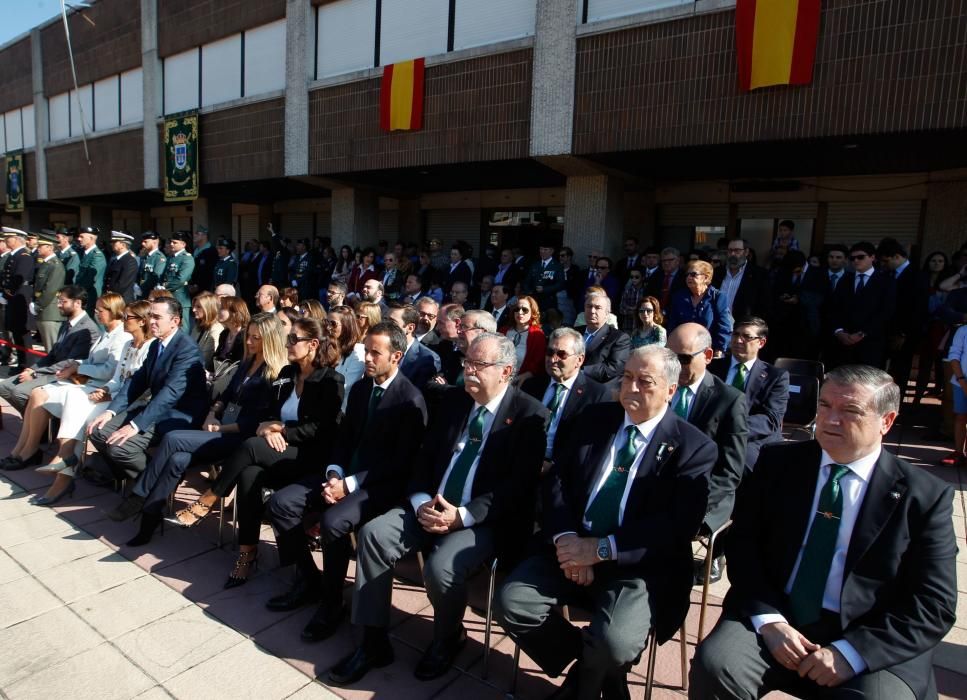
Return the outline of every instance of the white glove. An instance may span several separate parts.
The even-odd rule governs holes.
[[[35,304],[34,302],[30,302],[29,307],[29,311],[31,315],[36,316],[38,315],[36,309]]]
[[[133,287],[134,295],[140,297],[142,293],[140,286],[136,283]]]
[[[0,295],[0,306],[4,306],[7,305],[8,301],[5,296]]]

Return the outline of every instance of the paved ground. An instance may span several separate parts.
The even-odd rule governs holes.
[[[392,666],[369,674],[356,688],[330,689],[314,679],[351,648],[354,636],[348,623],[337,636],[318,645],[302,644],[298,634],[312,610],[281,614],[265,611],[264,600],[286,587],[288,573],[276,569],[271,530],[263,527],[262,568],[247,585],[226,592],[221,586],[233,562],[232,546],[217,547],[217,517],[190,531],[169,529],[143,550],[132,551],[122,546],[136,525],[112,523],[104,514],[119,501],[116,494],[80,481],[75,497],[50,510],[28,504],[29,495],[45,489],[50,478],[25,470],[0,476],[0,697],[13,700],[58,697],[102,700],[136,698],[362,698],[500,698],[512,682],[513,643],[495,626],[488,676],[483,679],[483,618],[472,610],[465,621],[472,639],[458,659],[458,668],[434,683],[421,683],[410,672],[430,637],[432,611],[420,586],[398,582],[392,631],[398,660]],[[936,407],[907,412],[907,421],[890,436],[892,450],[956,485],[954,522],[960,550],[958,557],[959,590],[967,594],[964,477],[956,470],[932,466],[945,449],[922,438]],[[967,698],[967,614],[967,595],[958,601],[958,623],[936,652],[937,681],[942,697]],[[682,698],[678,639],[659,649],[655,698]],[[516,690],[519,698],[543,698],[555,687],[523,656]],[[10,451],[20,427],[19,417],[3,406],[5,431],[0,431],[0,455]],[[693,655],[698,625],[697,591],[687,625],[688,656]],[[630,677],[633,697],[644,697],[644,660]],[[178,501],[189,501],[203,485],[196,477],[179,490]],[[713,624],[728,581],[717,583],[709,613]],[[473,598],[482,604],[486,597],[486,579],[481,577]],[[420,580],[414,564],[400,567],[410,580]]]

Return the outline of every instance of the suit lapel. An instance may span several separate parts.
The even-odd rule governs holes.
[[[667,409],[665,415],[656,427],[651,440],[646,447],[646,450],[635,476],[635,482],[653,472],[660,472],[663,466],[680,443],[680,435],[676,425],[676,417],[673,411]]]
[[[763,383],[767,375],[767,371],[764,363],[760,360],[756,359],[749,373],[745,388],[745,393],[747,397],[751,398],[757,394]]]
[[[599,329],[591,339],[586,348],[586,355],[590,353],[592,350],[596,349],[603,343],[605,339],[610,333],[610,327],[607,323]]]
[[[714,389],[714,383],[713,376],[710,372],[706,371],[699,390],[696,395],[689,413],[689,422],[695,425],[701,424],[698,419],[702,416],[711,399]]]
[[[582,372],[578,372],[564,407],[564,410],[561,416],[561,420],[569,419],[577,410],[584,394],[587,380]]]
[[[884,447],[874,469],[853,530],[844,568],[845,575],[849,575],[859,559],[866,553],[904,497],[907,487],[894,457]]]

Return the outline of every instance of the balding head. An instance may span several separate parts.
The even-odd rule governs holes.
[[[708,330],[702,325],[695,323],[686,323],[679,326],[668,336],[667,347],[676,353],[681,364],[681,370],[679,380],[679,385],[692,385],[704,375],[707,366],[714,354],[711,336]]]

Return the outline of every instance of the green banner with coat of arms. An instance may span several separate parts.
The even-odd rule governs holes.
[[[8,154],[5,161],[5,183],[6,193],[5,208],[7,212],[22,212],[24,208],[24,171],[22,154]]]
[[[166,119],[164,129],[165,155],[165,176],[164,199],[167,202],[195,200],[199,196],[198,139],[198,116],[194,114]]]

